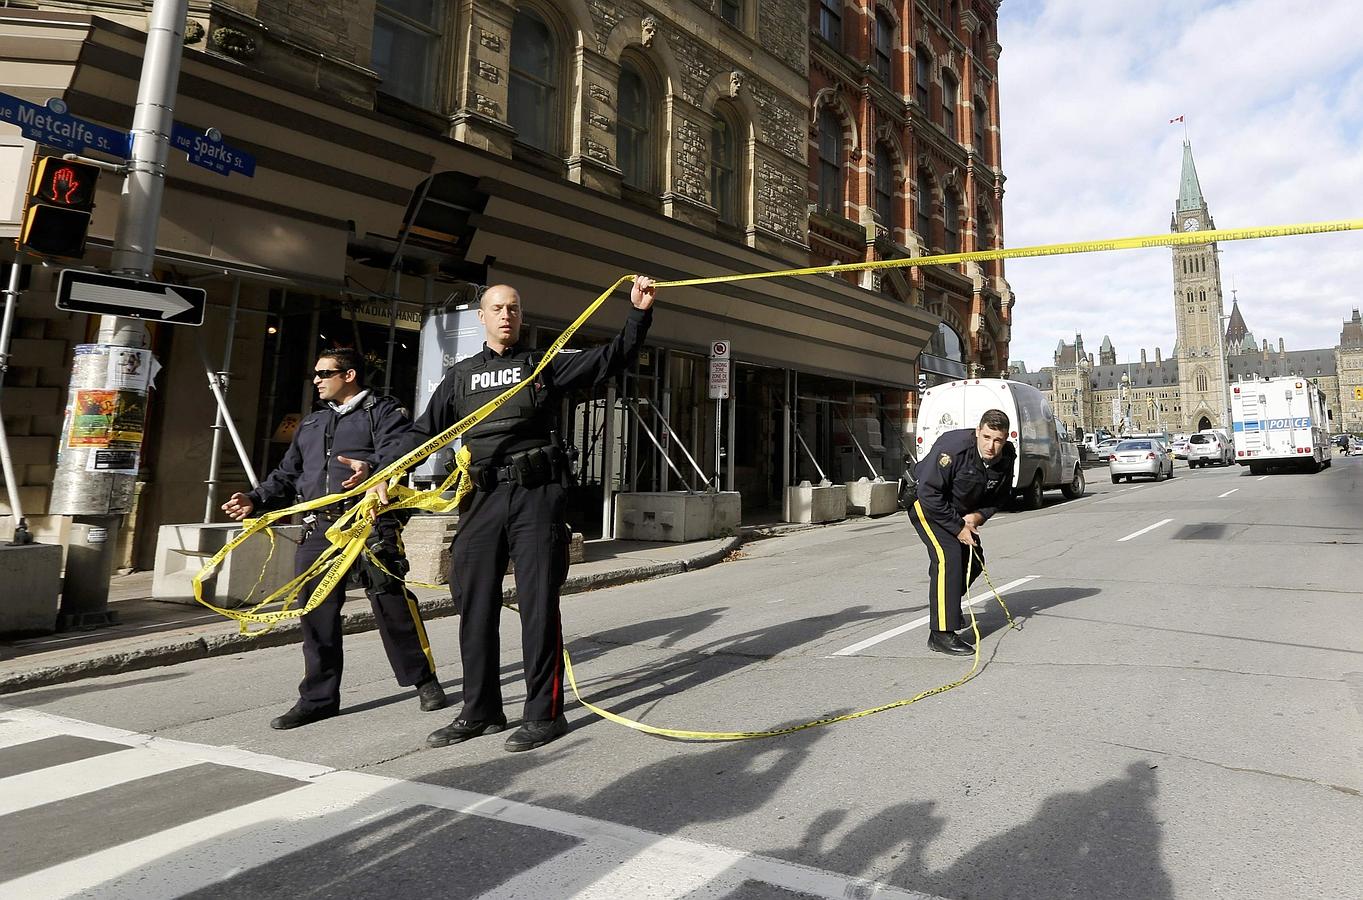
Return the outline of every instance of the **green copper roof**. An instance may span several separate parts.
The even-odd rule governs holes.
[[[1178,212],[1198,210],[1203,206],[1204,202],[1193,159],[1190,143],[1186,139],[1183,145],[1183,153],[1180,192],[1177,207]]]

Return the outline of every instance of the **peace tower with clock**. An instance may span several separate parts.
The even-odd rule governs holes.
[[[1225,357],[1226,349],[1221,327],[1224,316],[1222,286],[1217,245],[1213,243],[1175,246],[1172,252],[1176,345],[1182,413],[1182,424],[1177,430],[1189,432],[1211,428],[1229,428]],[[1187,233],[1211,230],[1215,226],[1200,188],[1190,144],[1184,140],[1180,191],[1171,220],[1171,231]]]

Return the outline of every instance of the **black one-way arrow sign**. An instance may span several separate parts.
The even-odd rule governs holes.
[[[201,325],[204,318],[207,292],[203,289],[69,269],[60,271],[56,305],[59,309],[92,314],[129,317],[172,324]]]

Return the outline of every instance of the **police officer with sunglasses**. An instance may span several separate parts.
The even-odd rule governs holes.
[[[394,398],[374,394],[364,387],[364,359],[352,348],[325,351],[317,361],[313,381],[324,407],[303,418],[280,465],[253,491],[235,493],[221,508],[234,520],[336,493],[359,484],[372,472],[379,458],[405,442],[410,428],[410,416]],[[377,566],[364,554],[355,564],[373,608],[387,655],[399,685],[416,687],[422,711],[435,711],[447,705],[416,602],[401,580],[408,568],[401,541],[400,515],[391,513],[377,517],[365,547],[379,562]],[[343,662],[341,606],[346,592],[344,579],[321,604],[301,619],[305,672],[294,708],[270,721],[273,729],[291,729],[334,716],[339,710]],[[296,552],[296,575],[305,572],[331,544],[324,533],[354,500],[318,509],[306,515],[304,537]],[[307,583],[301,595],[305,603],[321,579],[320,575]]]
[[[464,705],[456,721],[428,736],[428,745],[439,747],[502,731],[507,725],[501,698],[499,632],[503,577],[512,559],[520,613],[526,688],[523,723],[505,742],[506,751],[525,751],[548,743],[567,732],[563,709],[563,647],[558,594],[567,574],[570,537],[564,511],[569,468],[565,452],[556,440],[556,417],[563,391],[605,383],[634,362],[650,327],[655,293],[654,280],[639,276],[631,286],[631,306],[623,330],[607,345],[579,352],[565,351],[553,358],[538,379],[464,435],[470,453],[475,491],[462,510],[451,554],[450,590],[460,609],[460,647],[464,678]],[[480,300],[479,317],[487,333],[483,351],[450,367],[425,411],[412,426],[410,449],[444,430],[529,376],[543,355],[521,345],[522,309],[520,294],[507,284],[489,287]]]

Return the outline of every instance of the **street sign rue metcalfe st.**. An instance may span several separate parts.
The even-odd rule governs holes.
[[[59,309],[90,314],[128,317],[169,324],[201,325],[204,318],[207,291],[203,289],[67,269],[60,272],[56,305]]]
[[[121,158],[128,154],[128,133],[97,124],[70,114],[65,102],[58,98],[53,98],[44,106],[4,93],[0,93],[0,121],[17,126],[25,137],[40,144],[78,153],[87,150],[94,150]]]

